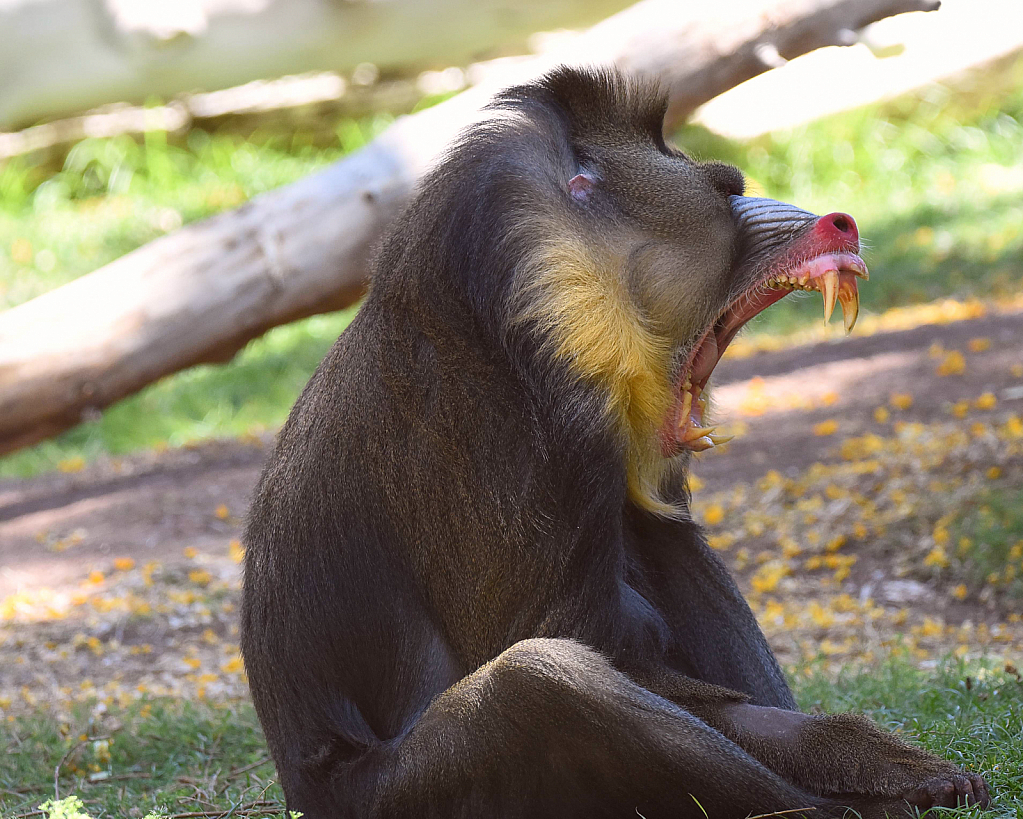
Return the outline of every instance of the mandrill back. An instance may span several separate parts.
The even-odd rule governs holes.
[[[557,507],[569,503],[595,519],[587,528],[613,526],[611,509],[593,508],[619,488],[612,468],[599,469],[598,458],[612,462],[616,441],[596,427],[584,438],[566,429],[539,430],[536,415],[569,413],[582,417],[599,409],[593,398],[557,394],[559,372],[524,373],[501,335],[498,292],[508,288],[521,250],[512,203],[526,197],[519,158],[492,154],[497,134],[468,138],[468,145],[425,183],[422,193],[382,246],[367,300],[299,397],[257,487],[246,533],[243,651],[256,707],[279,769],[287,793],[291,766],[305,767],[310,756],[328,765],[353,759],[407,731],[433,698],[517,640],[531,635],[548,615],[549,598],[566,571],[567,543],[580,540]],[[588,450],[595,474],[579,476],[572,464]],[[510,178],[494,185],[501,170]],[[530,221],[551,217],[533,212]]]

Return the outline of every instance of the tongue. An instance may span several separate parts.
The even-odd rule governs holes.
[[[716,335],[712,327],[701,342],[693,360],[691,371],[691,380],[693,385],[704,385],[715,367],[720,357],[718,350]]]

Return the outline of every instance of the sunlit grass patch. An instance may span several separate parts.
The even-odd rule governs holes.
[[[313,145],[299,133],[290,138],[254,135],[249,141],[230,133],[217,134],[195,128],[182,140],[154,131],[139,139],[128,136],[86,139],[75,145],[55,163],[21,156],[0,164],[0,309],[11,307],[65,283],[183,225],[240,205],[257,195],[302,178],[362,146],[387,126],[392,118],[384,115],[359,121],[341,120],[335,142],[324,146]]]

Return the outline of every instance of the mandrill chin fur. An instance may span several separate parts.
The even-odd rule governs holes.
[[[254,702],[288,803],[308,819],[411,817],[668,817],[732,819],[781,811],[840,817],[850,806],[871,819],[933,805],[988,803],[984,780],[904,743],[858,716],[801,715],[772,653],[732,579],[690,516],[686,479],[690,451],[709,445],[700,424],[705,381],[755,293],[764,305],[780,295],[764,284],[776,265],[859,265],[854,222],[770,207],[771,219],[745,217],[742,174],[728,165],[696,162],[663,141],[664,100],[655,90],[614,73],[563,69],[497,97],[488,120],[469,129],[430,175],[381,245],[366,303],[310,380],[280,434],[255,493],[247,531],[241,643]],[[852,299],[848,270],[828,270]]]

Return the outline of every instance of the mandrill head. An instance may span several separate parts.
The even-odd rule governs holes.
[[[820,291],[826,320],[839,302],[850,330],[858,312],[857,279],[867,277],[854,218],[839,212],[820,217],[778,201],[744,196],[744,178],[738,169],[718,162],[697,162],[664,141],[665,98],[649,85],[631,82],[619,74],[561,68],[535,83],[506,90],[493,104],[494,119],[468,132],[441,171],[441,180],[473,176],[474,192],[452,197],[448,210],[474,208],[463,235],[472,249],[465,288],[493,301],[492,286],[481,287],[481,264],[504,290],[500,323],[505,338],[524,334],[537,341],[542,355],[561,364],[578,382],[602,394],[606,417],[619,428],[624,446],[629,494],[643,508],[666,515],[678,512],[673,500],[662,497],[661,484],[688,461],[686,455],[721,443],[705,422],[707,382],[730,341],[748,321],[795,289]],[[503,265],[490,257],[514,260]]]

